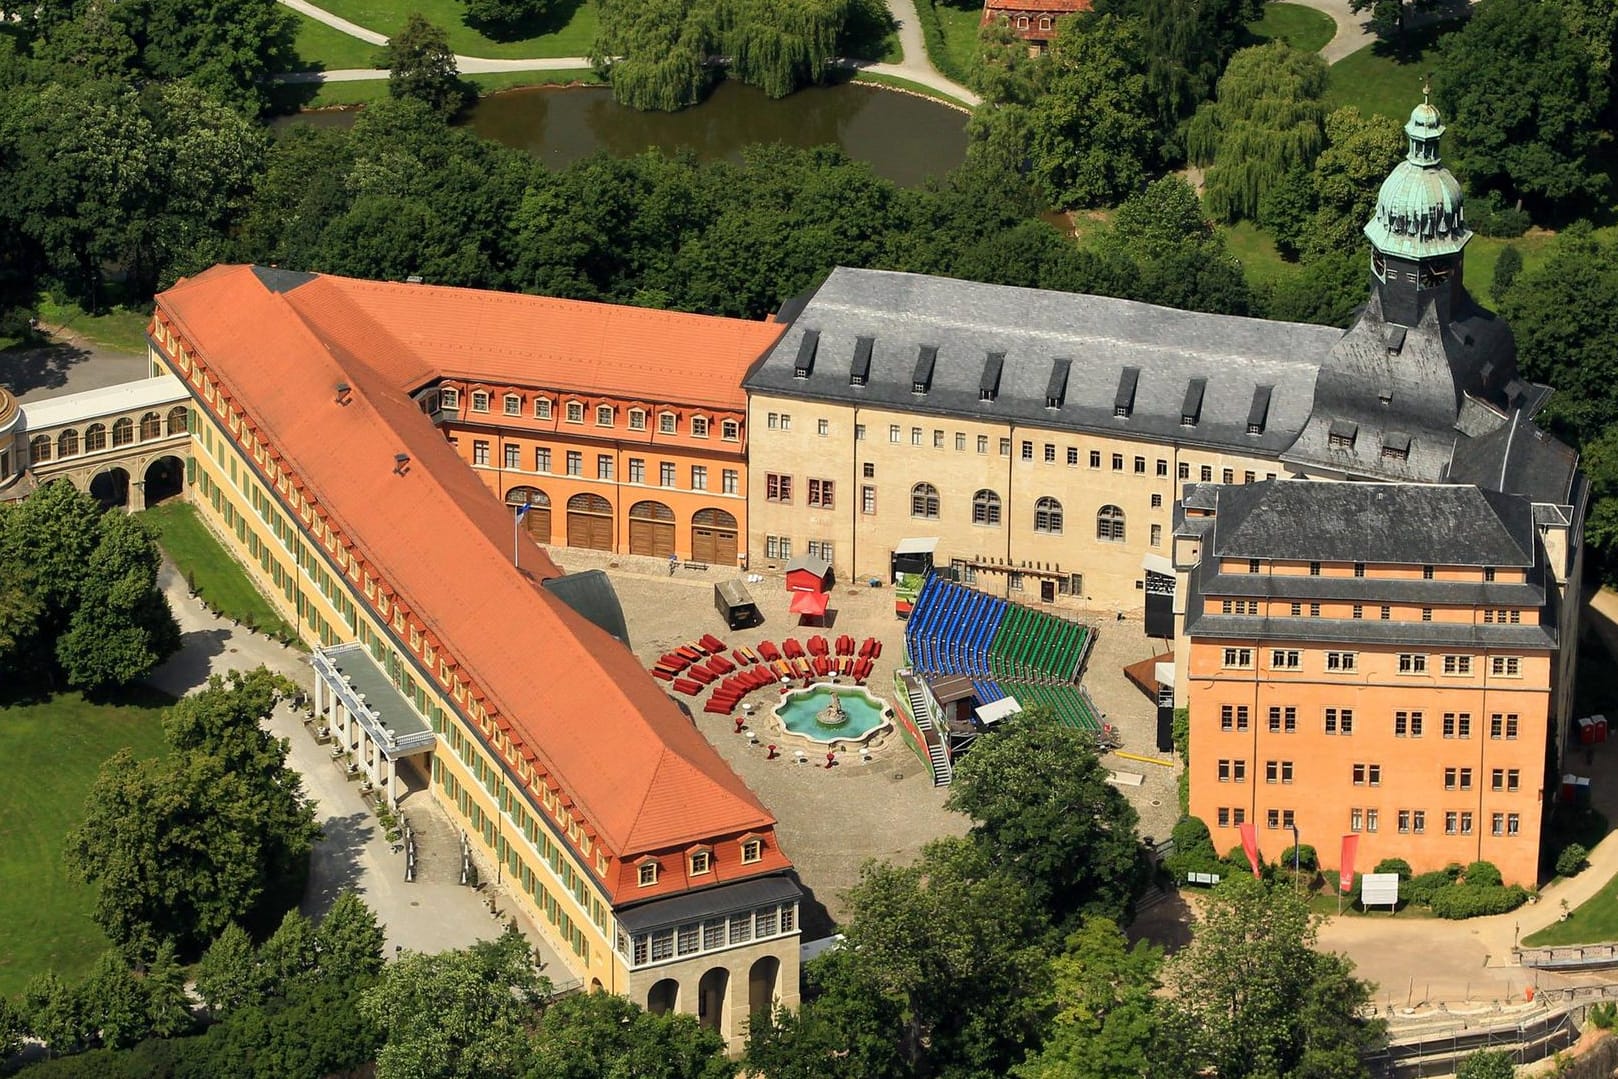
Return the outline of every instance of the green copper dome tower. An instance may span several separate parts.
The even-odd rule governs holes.
[[[1371,243],[1373,275],[1387,321],[1408,326],[1415,324],[1428,300],[1443,300],[1446,308],[1457,300],[1462,278],[1463,249],[1473,234],[1465,225],[1463,192],[1457,180],[1442,164],[1438,145],[1445,129],[1437,109],[1430,104],[1425,89],[1423,102],[1415,107],[1404,129],[1410,142],[1406,157],[1385,180],[1379,192],[1374,216],[1363,229]]]

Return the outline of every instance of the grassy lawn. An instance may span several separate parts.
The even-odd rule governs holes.
[[[853,81],[884,86],[910,92],[956,108],[967,109],[966,104],[931,87],[902,78],[863,71],[856,74]]]
[[[223,616],[245,623],[250,622],[266,632],[291,636],[292,632],[253,585],[242,569],[220,545],[199,519],[195,507],[175,498],[139,515],[157,532],[161,546],[208,605]]]
[[[95,343],[115,349],[136,354],[144,354],[147,350],[146,328],[151,318],[151,310],[137,307],[113,307],[103,314],[91,315],[75,303],[59,302],[51,296],[41,296],[38,305],[39,317],[42,323],[52,326],[61,325]]]
[[[1523,938],[1521,943],[1526,946],[1570,945],[1618,940],[1618,877],[1614,877],[1587,901],[1573,910],[1568,920],[1554,923],[1547,928]]]
[[[1267,4],[1262,18],[1246,26],[1249,34],[1260,42],[1279,39],[1296,49],[1306,52],[1316,52],[1325,46],[1335,35],[1335,22],[1322,12],[1296,4],[1277,2]]]
[[[963,82],[974,66],[979,26],[982,14],[982,4],[964,3],[960,0],[918,0],[917,7],[923,29],[925,46],[935,67],[948,78]],[[928,22],[937,23],[938,35],[928,32]]]
[[[33,975],[51,969],[70,981],[82,977],[109,943],[92,918],[95,890],[69,876],[61,853],[66,836],[82,819],[83,802],[103,761],[125,746],[142,758],[162,752],[160,712],[169,699],[150,690],[131,695],[127,704],[94,704],[75,694],[62,694],[45,703],[0,707],[0,758],[5,759],[10,781],[0,785],[0,879],[8,883],[0,891],[0,996],[16,996]]]
[[[1374,43],[1351,54],[1330,67],[1326,100],[1329,107],[1355,106],[1364,114],[1383,114],[1404,122],[1420,99],[1422,85],[1436,58],[1435,47],[1438,37],[1460,25],[1453,20],[1430,25],[1410,32],[1411,46],[1406,56],[1397,56],[1383,43]]]
[[[587,56],[598,26],[596,8],[585,0],[565,0],[557,5],[552,15],[537,24],[518,28],[514,37],[495,40],[466,24],[464,4],[459,0],[411,0],[410,4],[394,0],[316,0],[321,8],[370,30],[390,36],[402,28],[409,13],[418,12],[447,32],[452,50],[461,55],[495,58],[515,58]]]
[[[1286,262],[1280,255],[1272,238],[1251,221],[1244,220],[1223,228],[1229,250],[1238,260],[1250,285],[1256,286],[1275,282],[1298,272],[1297,264]]]
[[[333,70],[382,67],[382,49],[355,38],[295,11],[298,27],[295,42],[295,49],[298,59],[292,70]]]

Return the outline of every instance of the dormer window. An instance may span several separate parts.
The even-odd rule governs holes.
[[[1190,378],[1183,402],[1180,422],[1182,426],[1195,427],[1200,419],[1200,412],[1206,387],[1206,378]]]
[[[628,414],[628,426],[631,431],[644,431],[646,428],[647,413],[641,409],[631,409]]]
[[[913,375],[912,390],[913,394],[924,395],[929,392],[938,351],[936,347],[924,345],[919,347]]]
[[[763,846],[763,838],[754,837],[743,840],[741,844],[741,861],[743,865],[757,863],[762,860]]]
[[[552,415],[552,402],[547,398],[543,397],[539,397],[534,400],[534,415],[536,419],[545,420],[551,419]]]
[[[1386,459],[1395,460],[1408,460],[1411,441],[1407,434],[1391,432],[1385,435],[1381,451],[1381,456]]]
[[[612,427],[614,423],[614,409],[610,406],[603,405],[596,408],[596,425],[602,427]]]
[[[1058,358],[1053,361],[1052,371],[1048,383],[1045,404],[1046,409],[1060,410],[1063,406],[1071,364],[1070,359]]]
[[[1115,397],[1114,414],[1115,418],[1128,418],[1132,413],[1140,371],[1138,367],[1126,367],[1122,370]]]
[[[740,426],[739,421],[733,420],[724,420],[721,425],[722,439],[726,441],[738,441]]]
[[[522,400],[519,394],[506,394],[503,399],[504,414],[508,416],[517,416],[521,415]]]
[[[794,365],[794,378],[801,379],[808,379],[812,373],[818,345],[819,330],[807,329],[800,343]]]
[[[666,435],[672,435],[676,433],[677,421],[676,413],[668,412],[662,412],[659,417],[659,433]]]
[[[481,413],[488,413],[490,405],[490,396],[488,392],[484,391],[473,391],[471,399],[471,411]]]
[[[980,383],[980,401],[992,403],[997,400],[999,387],[1004,364],[1005,354],[1001,352],[991,352],[986,354],[985,362]]]
[[[637,867],[637,882],[639,887],[647,887],[654,886],[658,883],[659,863],[654,859],[648,859],[640,863]]]
[[[693,437],[702,438],[707,438],[709,434],[709,418],[702,416],[694,416],[691,420],[691,433]]]
[[[690,854],[690,876],[698,876],[710,873],[713,867],[713,858],[711,850],[701,849]]]
[[[1335,420],[1331,424],[1328,430],[1328,444],[1330,448],[1339,449],[1352,449],[1357,436],[1357,424],[1351,421]]]
[[[459,389],[452,387],[443,387],[440,391],[440,399],[441,407],[445,409],[455,409],[459,408]]]
[[[872,353],[874,345],[874,338],[867,336],[856,337],[856,346],[850,369],[849,384],[853,386],[864,386],[868,384]]]
[[[566,409],[565,413],[567,422],[572,423],[582,423],[584,407],[582,403],[577,401],[569,401],[566,405]]]

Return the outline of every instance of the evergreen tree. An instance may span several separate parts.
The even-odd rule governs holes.
[[[266,988],[251,937],[233,921],[214,940],[203,954],[196,968],[195,983],[197,992],[215,1016],[223,1018],[235,1011],[259,1000]]]
[[[418,13],[412,12],[399,32],[390,39],[386,47],[386,61],[389,68],[389,94],[393,99],[417,99],[438,112],[453,113],[459,110],[465,98],[455,57],[449,45],[447,33]]]

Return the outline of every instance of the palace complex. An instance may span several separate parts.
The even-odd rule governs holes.
[[[1486,858],[1521,883],[1536,880],[1541,816],[1570,725],[1586,490],[1576,455],[1533,422],[1551,390],[1520,377],[1510,329],[1465,291],[1462,192],[1439,158],[1440,118],[1424,103],[1409,118],[1409,154],[1383,185],[1371,223],[1370,299],[1349,331],[1171,310],[1129,301],[843,267],[765,322],[242,266],[218,266],[161,294],[150,330],[155,392],[124,401],[134,442],[184,436],[189,496],[265,592],[314,647],[319,706],[387,779],[413,768],[486,859],[502,868],[579,979],[653,1007],[693,1012],[737,1043],[751,1009],[798,999],[798,891],[771,815],[622,643],[573,609],[552,586],[562,573],[538,544],[568,545],[766,572],[810,554],[842,578],[888,577],[895,551],[924,540],[942,571],[977,588],[1074,614],[1146,611],[1149,632],[1176,639],[1162,675],[1191,718],[1191,805],[1226,851],[1250,822],[1272,858],[1299,831],[1333,867],[1340,835],[1360,834],[1360,869],[1399,856],[1420,870]],[[31,433],[28,412],[0,395],[0,486],[88,451],[65,410]]]

